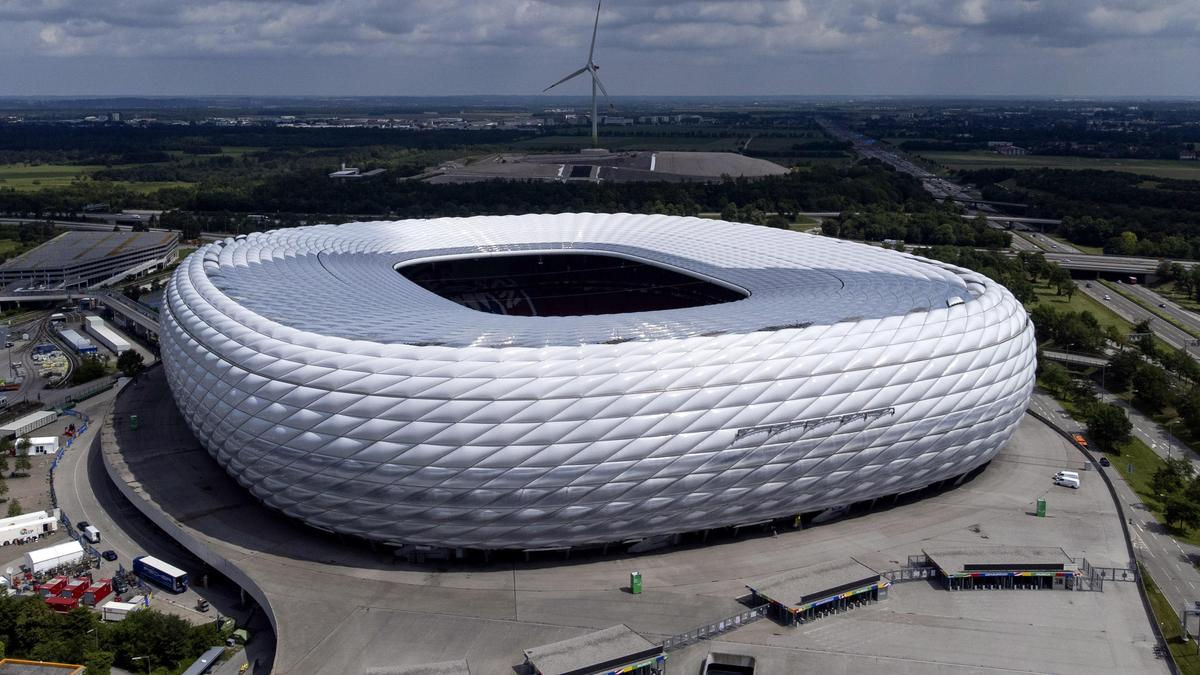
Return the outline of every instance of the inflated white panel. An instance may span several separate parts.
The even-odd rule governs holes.
[[[1014,432],[1031,394],[1036,344],[1024,309],[1004,288],[977,273],[910,255],[828,238],[722,221],[647,215],[562,214],[327,225],[266,232],[206,245],[179,266],[166,290],[161,335],[163,359],[175,400],[198,438],[232,476],[266,503],[317,527],[379,540],[493,549],[579,545],[747,523],[904,492],[962,474],[989,461]],[[744,300],[684,309],[605,315],[522,317],[477,312],[428,292],[394,270],[404,263],[452,255],[559,250],[625,255],[686,271],[748,292]]]

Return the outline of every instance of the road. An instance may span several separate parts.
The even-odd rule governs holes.
[[[263,637],[262,644],[248,648],[249,657],[264,660],[262,651],[271,652],[274,648],[269,626],[260,612],[252,612],[240,603],[240,589],[219,575],[208,576],[202,562],[164,533],[124,498],[108,477],[97,444],[93,443],[102,425],[98,422],[115,394],[115,389],[81,403],[78,410],[91,416],[93,421],[88,430],[64,455],[55,473],[55,487],[59,506],[73,524],[85,519],[100,530],[102,539],[97,549],[115,551],[119,557],[116,562],[103,561],[96,578],[109,577],[121,566],[129,570],[134,556],[148,554],[172,562],[190,573],[192,585],[185,593],[175,594],[159,591],[154,593],[151,607],[180,616],[194,624],[214,620],[218,614],[237,618],[239,627],[250,621],[253,632]],[[195,609],[197,600],[203,596],[213,606],[207,613]]]
[[[1146,286],[1138,284],[1131,284],[1123,286],[1125,292],[1153,306],[1158,307],[1159,312],[1170,317],[1194,331],[1200,333],[1200,315],[1185,309],[1177,303],[1158,294]]]
[[[1083,285],[1079,290],[1088,295],[1113,311],[1122,318],[1135,324],[1148,319],[1152,320],[1150,324],[1153,332],[1166,343],[1175,348],[1184,348],[1194,339],[1191,335],[1166,321],[1159,318],[1133,301],[1097,283],[1092,283],[1090,287]]]
[[[1200,547],[1181,543],[1168,533],[1119,473],[1111,468],[1102,468],[1112,479],[1130,522],[1132,539],[1140,561],[1144,564],[1155,582],[1177,612],[1183,604],[1200,600],[1200,573],[1194,565],[1200,561]],[[1158,454],[1165,457],[1172,444],[1153,422],[1140,413],[1125,406],[1134,427],[1134,435],[1151,447]],[[1083,426],[1068,416],[1052,398],[1036,392],[1029,406],[1067,432],[1083,431]],[[1200,466],[1200,457],[1188,450],[1194,466]],[[1173,443],[1176,453],[1185,445]],[[1088,477],[1085,472],[1081,477],[1088,483]],[[1117,457],[1112,460],[1119,463],[1121,458]]]

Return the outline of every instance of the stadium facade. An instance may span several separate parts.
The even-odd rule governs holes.
[[[181,264],[167,288],[162,321],[162,356],[174,397],[197,438],[236,480],[268,505],[320,529],[391,542],[487,549],[575,546],[744,524],[904,493],[966,474],[991,460],[1019,424],[1031,394],[1035,363],[1034,331],[1023,308],[1005,288],[974,272],[898,252],[823,237],[735,223],[669,216],[566,214],[325,225],[255,234],[206,245]]]

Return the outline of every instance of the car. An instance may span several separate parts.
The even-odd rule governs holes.
[[[1088,447],[1088,443],[1085,437],[1082,434],[1076,433],[1072,435],[1072,439],[1078,444],[1084,447]]]
[[[113,589],[116,594],[122,595],[129,590],[128,584],[120,578],[114,578],[113,583]]]
[[[1109,301],[1112,299],[1110,295],[1106,294],[1102,296],[1104,300]]]
[[[1092,286],[1092,284],[1090,282],[1086,282],[1085,284],[1085,288],[1091,288]]]
[[[77,524],[77,529],[81,531],[85,530],[91,524],[87,521],[79,521]]]
[[[113,550],[109,549],[102,552],[101,557],[109,561],[115,561],[118,557],[117,553]]]
[[[1158,306],[1160,308],[1165,308],[1168,306],[1164,303],[1159,303]]]
[[[1065,263],[1072,263],[1072,260],[1063,258],[1060,262]]]
[[[1111,462],[1106,456],[1102,456],[1099,461],[1100,465],[1104,467],[1111,467]]]

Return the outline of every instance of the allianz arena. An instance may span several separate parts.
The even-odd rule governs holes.
[[[320,529],[390,542],[484,549],[547,548],[611,542],[758,522],[903,493],[962,475],[987,463],[1011,437],[1028,403],[1034,378],[1035,341],[1025,310],[1006,289],[975,272],[897,252],[818,236],[714,220],[644,215],[565,214],[326,225],[260,233],[206,245],[179,266],[165,292],[161,337],[163,362],[174,397],[193,432],[234,479],[271,507]]]

